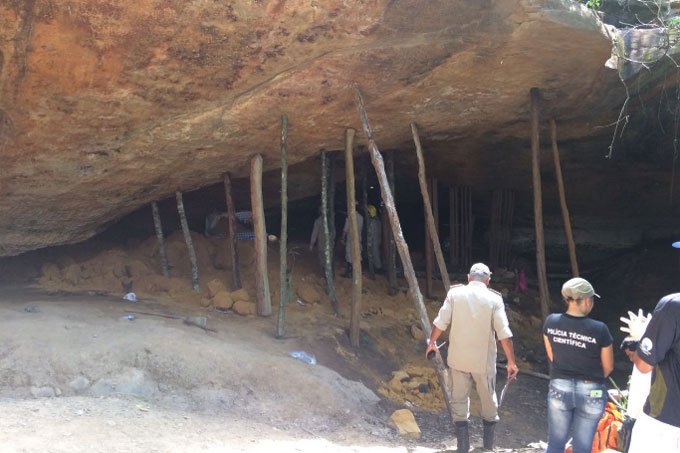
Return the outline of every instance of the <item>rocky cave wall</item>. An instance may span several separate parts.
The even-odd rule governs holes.
[[[546,120],[556,118],[569,202],[578,243],[630,248],[648,238],[666,238],[678,233],[678,185],[672,183],[674,112],[661,107],[675,94],[678,79],[672,70],[650,75],[631,104],[625,134],[616,137],[616,154],[605,159],[625,92],[617,71],[604,67],[613,46],[602,32],[602,26],[584,5],[566,0],[415,0],[293,1],[279,0],[194,2],[158,0],[135,2],[88,0],[14,0],[0,4],[0,256],[10,256],[45,247],[84,241],[154,201],[170,198],[177,189],[188,192],[216,185],[227,170],[240,182],[246,181],[250,156],[261,152],[265,163],[265,199],[269,207],[277,205],[279,118],[284,112],[290,118],[289,143],[292,200],[313,197],[319,190],[317,159],[319,149],[341,150],[345,127],[357,128],[358,147],[365,146],[354,101],[353,83],[361,87],[380,148],[398,152],[398,175],[406,185],[415,183],[415,162],[409,122],[419,124],[430,174],[444,185],[473,185],[480,214],[488,211],[489,194],[495,188],[509,188],[518,192],[517,231],[532,227],[528,88],[539,87],[542,97],[541,128],[544,207],[549,244],[562,244],[561,224]],[[531,236],[526,229],[524,246],[531,249]]]

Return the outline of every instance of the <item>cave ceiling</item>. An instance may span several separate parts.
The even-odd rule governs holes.
[[[544,168],[551,164],[547,119],[556,118],[568,187],[573,189],[576,209],[596,211],[598,203],[592,192],[607,193],[593,184],[606,178],[625,178],[630,194],[642,192],[668,200],[669,159],[630,164],[605,157],[626,91],[616,70],[605,67],[613,47],[587,9],[572,1],[488,0],[238,0],[234,1],[140,0],[8,0],[0,2],[0,256],[14,255],[41,247],[83,241],[118,219],[154,201],[171,197],[176,190],[188,191],[218,183],[227,170],[236,178],[247,178],[250,158],[260,152],[267,172],[265,199],[276,200],[281,114],[289,117],[288,155],[293,183],[289,191],[293,200],[319,191],[314,157],[322,150],[342,150],[345,128],[357,128],[357,147],[366,146],[354,99],[353,83],[360,86],[379,148],[396,152],[398,168],[414,168],[410,122],[418,123],[431,174],[445,184],[468,184],[484,188],[506,187],[530,194],[529,88],[540,88]],[[658,99],[672,83],[666,79],[651,81],[645,89],[651,99]],[[627,144],[622,139],[620,147],[635,149],[639,134],[631,124]],[[621,211],[637,209],[622,203]]]

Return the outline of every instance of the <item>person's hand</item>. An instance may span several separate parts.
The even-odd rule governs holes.
[[[436,341],[430,341],[425,351],[426,360],[427,358],[428,360],[428,356],[431,351],[437,352],[438,350],[438,348],[436,346]]]
[[[313,251],[314,246],[311,244],[310,243],[309,248],[310,252]]]
[[[640,341],[652,316],[651,313],[645,316],[643,310],[639,309],[637,315],[629,310],[628,312],[629,318],[620,317],[620,320],[626,325],[620,327],[620,330],[628,333],[628,340]]]
[[[508,362],[507,367],[507,377],[508,381],[512,380],[516,378],[519,372],[519,370],[515,362]]]

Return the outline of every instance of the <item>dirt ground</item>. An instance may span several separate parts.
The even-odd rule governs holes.
[[[189,452],[220,451],[439,452],[455,448],[455,441],[433,368],[423,356],[424,342],[417,315],[402,279],[399,294],[388,297],[385,277],[364,278],[360,349],[351,348],[348,338],[351,280],[336,277],[340,316],[334,318],[314,256],[300,244],[294,256],[292,299],[286,310],[286,338],[274,338],[278,308],[278,246],[270,243],[269,270],[274,315],[265,318],[246,314],[253,311],[252,244],[241,242],[244,292],[229,292],[230,273],[224,258],[224,242],[194,235],[200,269],[201,295],[191,292],[188,263],[180,236],[167,238],[173,278],[165,279],[158,269],[158,249],[153,238],[117,248],[81,247],[32,258],[28,266],[4,267],[5,282],[0,297],[0,452]],[[526,446],[545,438],[545,380],[522,374],[509,388],[497,430],[498,451],[539,451]],[[532,314],[533,294],[514,294],[512,279],[493,285],[506,295],[520,369],[546,372],[540,340],[540,320]],[[399,436],[389,420],[393,410],[410,408],[423,434],[418,440]],[[473,399],[472,445],[481,446],[481,425]],[[435,297],[426,303],[431,320],[440,306],[445,290],[437,287]],[[293,351],[303,351],[317,358],[313,366],[290,356]],[[139,301],[124,301],[122,283],[131,284]],[[503,370],[499,370],[498,389],[505,383]],[[206,322],[185,323],[191,318]]]

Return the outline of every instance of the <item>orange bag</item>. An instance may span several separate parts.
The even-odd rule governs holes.
[[[608,449],[617,449],[617,443],[618,431],[623,422],[623,416],[615,404],[611,402],[607,402],[604,412],[598,424],[596,433],[593,442],[592,453],[599,453]]]

